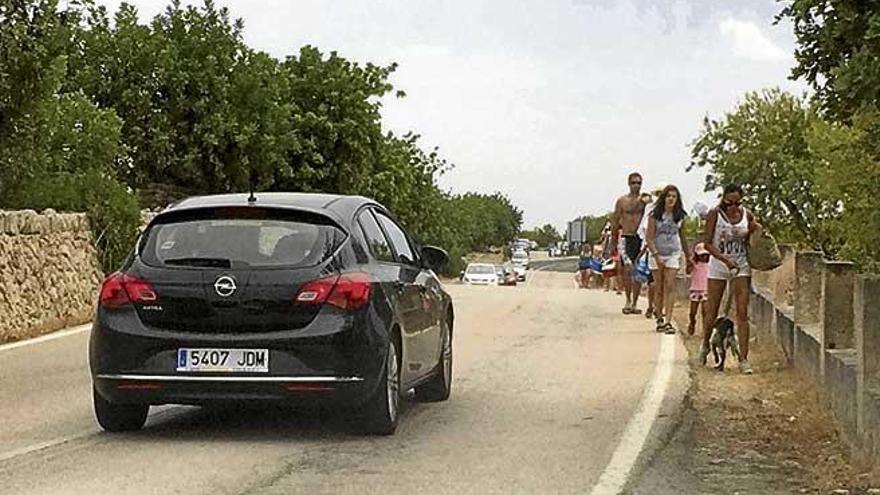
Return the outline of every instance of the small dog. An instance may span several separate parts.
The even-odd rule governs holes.
[[[710,340],[710,345],[715,361],[715,369],[723,372],[726,359],[728,347],[735,358],[739,359],[739,344],[733,321],[726,317],[719,317],[714,324]]]

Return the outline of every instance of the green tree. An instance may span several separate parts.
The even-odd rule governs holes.
[[[46,131],[46,122],[57,114],[60,104],[53,100],[66,71],[65,41],[76,28],[67,11],[58,11],[57,0],[0,3],[0,196],[13,203],[17,200],[12,197],[30,177],[40,174],[44,163],[52,154]]]
[[[100,109],[78,89],[65,89],[62,84],[68,70],[68,62],[81,59],[77,50],[85,34],[81,26],[82,12],[79,2],[72,2],[66,9],[59,9],[56,0],[0,3],[0,207],[86,211],[102,265],[107,271],[116,268],[133,243],[139,223],[140,211],[136,199],[116,178],[113,165],[118,156],[121,121],[112,109]]]
[[[550,224],[546,224],[542,226],[531,230],[526,230],[519,233],[519,237],[528,239],[537,243],[539,247],[543,248],[551,245],[562,239],[562,237],[556,228]]]
[[[837,119],[848,120],[858,111],[877,109],[880,96],[880,4],[858,0],[790,0],[779,15],[780,19],[788,18],[793,24],[797,45],[795,52],[796,64],[792,72],[792,78],[805,78],[816,91],[816,97],[830,114]]]
[[[292,132],[299,138],[287,153],[287,168],[275,183],[281,188],[287,190],[355,193],[370,180],[371,174],[388,170],[379,164],[386,139],[381,129],[380,98],[393,90],[387,79],[396,68],[396,63],[386,67],[353,63],[333,52],[326,56],[314,47],[305,45],[296,56],[290,56],[283,64],[283,72],[288,84],[286,99],[289,103]]]
[[[825,122],[812,128],[809,137],[810,145],[816,154],[818,190],[825,200],[836,208],[838,214],[823,220],[832,240],[832,253],[841,258],[857,261],[863,269],[880,272],[880,211],[877,207],[876,194],[876,185],[880,183],[880,161],[875,157],[880,156],[880,114],[862,112],[856,115],[851,125]]]
[[[745,188],[747,206],[779,236],[792,241],[802,242],[828,250],[831,242],[822,220],[835,216],[836,212],[834,204],[827,201],[816,189],[817,163],[808,139],[809,130],[823,122],[816,106],[805,102],[800,98],[774,89],[749,93],[736,108],[719,119],[704,119],[702,132],[693,144],[691,164],[688,169],[707,168],[706,190],[711,191],[730,183],[739,183]]]
[[[586,231],[586,238],[589,243],[594,244],[600,240],[602,232],[610,217],[610,213],[602,215],[587,215],[580,218],[585,223]]]
[[[114,109],[123,119],[122,138],[127,153],[117,161],[117,171],[132,188],[148,190],[171,189],[175,195],[246,190],[252,181],[258,186],[270,185],[279,170],[284,169],[287,148],[293,137],[288,120],[289,104],[285,103],[286,85],[279,63],[269,55],[249,49],[242,39],[242,20],[232,20],[227,9],[217,8],[211,0],[206,0],[201,7],[183,7],[175,0],[148,25],[139,24],[136,8],[123,3],[111,23],[105,8],[90,8],[82,52],[72,65],[68,86],[81,89],[102,107]]]

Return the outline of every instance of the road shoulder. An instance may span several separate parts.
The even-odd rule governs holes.
[[[690,356],[691,387],[681,410],[677,429],[652,459],[640,477],[633,482],[628,493],[638,494],[723,493],[757,494],[834,493],[862,494],[880,485],[880,476],[875,466],[853,457],[838,433],[815,385],[808,379],[786,364],[774,342],[762,336],[762,340],[753,339],[751,360],[757,372],[752,376],[741,375],[735,368],[720,372],[697,364],[696,359],[699,349],[699,338],[692,338],[684,342]]]

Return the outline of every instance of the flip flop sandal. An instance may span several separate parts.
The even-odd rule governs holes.
[[[632,310],[629,306],[625,306],[622,310],[622,313],[625,314],[631,314]]]
[[[670,323],[666,323],[663,328],[664,333],[668,335],[673,335],[677,332],[676,331],[675,327]]]
[[[629,314],[634,314],[638,315],[642,314],[642,310],[638,308],[631,308]]]
[[[645,317],[649,319],[653,317],[654,310],[652,307],[648,307],[645,313]]]

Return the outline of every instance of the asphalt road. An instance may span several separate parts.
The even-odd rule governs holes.
[[[450,285],[457,309],[453,394],[448,402],[435,404],[405,403],[401,426],[393,437],[366,437],[357,432],[348,416],[285,410],[237,409],[210,410],[172,406],[154,407],[144,431],[128,434],[101,433],[93,420],[86,358],[87,332],[0,351],[0,493],[21,494],[63,493],[68,494],[280,494],[447,493],[451,494],[570,493],[616,493],[627,479],[632,480],[668,431],[685,386],[684,350],[675,337],[655,335],[647,319],[620,315],[620,298],[601,292],[575,289],[571,273],[552,272],[547,265],[530,273],[528,284],[514,288]]]

